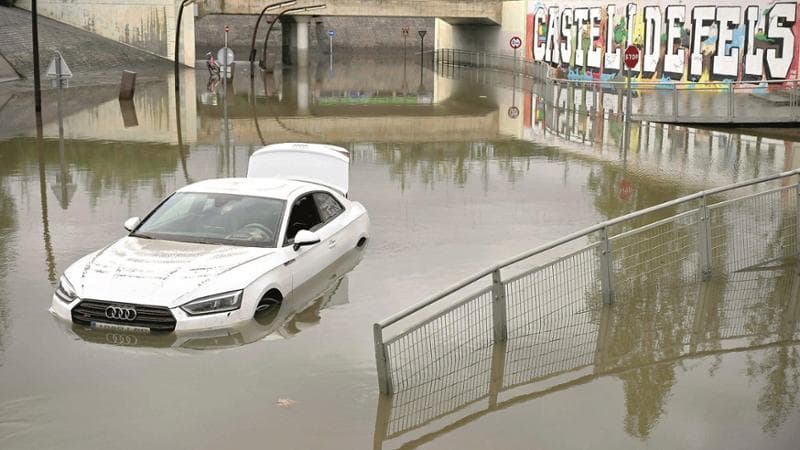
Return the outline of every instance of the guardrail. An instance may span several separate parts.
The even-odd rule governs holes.
[[[790,184],[790,178],[800,174],[798,169],[699,192],[599,223],[509,259],[471,276],[418,303],[375,324],[373,328],[379,388],[382,394],[391,394],[405,383],[403,376],[413,376],[458,349],[476,349],[507,340],[509,336],[523,336],[533,333],[532,325],[538,318],[580,313],[579,301],[611,304],[632,295],[642,284],[681,280],[708,280],[714,271],[731,272],[769,260],[798,255],[800,180]],[[384,330],[421,311],[430,311],[429,316],[384,340]],[[524,263],[534,263],[534,267],[509,277],[503,274]],[[753,187],[753,192],[730,198],[734,192]],[[453,294],[464,295],[454,302],[445,301]],[[482,281],[492,280],[488,286],[478,285]],[[413,364],[422,364],[422,370]]]
[[[597,79],[591,75],[575,74],[576,79],[558,77],[559,70],[545,63],[523,58],[453,49],[437,49],[434,54],[441,67],[486,68],[519,74],[547,82],[542,86],[536,86],[536,92],[555,97],[556,91],[566,89],[574,94],[573,103],[585,103],[590,108],[625,114],[629,119],[677,123],[725,123],[729,124],[768,123],[800,123],[800,79],[776,80],[683,82],[668,80],[659,81],[632,79],[630,83],[622,75],[610,78],[599,74]]]
[[[800,281],[795,266],[788,265],[762,270],[740,271],[725,277],[715,277],[708,283],[648,286],[640,293],[642,302],[615,308],[599,308],[539,323],[538,333],[513,340],[504,345],[486,347],[467,355],[457,352],[415,385],[392,396],[380,396],[376,418],[374,448],[382,448],[386,442],[392,448],[416,448],[496,411],[609,376],[623,377],[628,416],[640,417],[642,411],[660,411],[656,406],[671,393],[674,377],[661,376],[665,383],[645,399],[639,394],[651,387],[652,377],[626,377],[630,372],[657,370],[662,375],[680,371],[684,360],[755,349],[766,350],[798,342],[797,326],[800,321]],[[756,357],[759,367],[777,371],[786,366],[766,353]],[[765,402],[765,409],[773,408],[776,415],[782,415],[781,401]],[[786,378],[775,376],[776,385],[764,384],[761,392],[770,392]],[[651,424],[659,420],[660,414],[646,416]]]
[[[548,64],[543,63],[524,58],[514,58],[513,56],[493,54],[486,52],[478,52],[447,48],[442,48],[433,51],[435,62],[447,65],[474,68],[485,68],[522,74],[531,77],[542,80],[547,80],[552,69]]]

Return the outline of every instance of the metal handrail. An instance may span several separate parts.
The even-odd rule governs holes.
[[[412,306],[390,316],[374,324],[374,327],[383,329],[415,313],[453,293],[464,288],[496,271],[579,238],[635,218],[657,211],[691,201],[733,190],[800,174],[800,169],[795,169],[790,171],[728,185],[721,187],[702,191],[675,199],[596,224],[510,258],[482,271],[464,279]]]
[[[800,83],[800,78],[792,78],[794,79],[771,80],[731,81],[705,81],[701,82],[683,81],[670,81],[669,86],[695,86],[693,87],[708,85],[717,88],[721,85],[746,86],[750,87],[755,85],[772,84]],[[486,55],[496,59],[503,59],[544,66],[551,68],[555,67],[548,63],[531,59],[526,57],[515,57],[508,55],[484,52],[480,52],[458,49],[444,48],[432,51],[445,55],[449,54],[470,55]],[[556,78],[548,76],[548,81],[556,83],[591,84],[619,84],[626,85],[627,82],[623,80],[573,80],[565,78]],[[636,81],[635,76],[630,84],[641,86],[664,86],[664,83],[657,80],[650,80]]]
[[[700,86],[710,85],[717,89],[723,86],[744,86],[751,87],[766,84],[800,83],[800,79],[787,79],[783,80],[766,80],[744,81],[708,81],[702,82],[676,81],[672,81],[667,85],[671,86],[691,86],[695,87]],[[576,84],[591,84],[589,85],[600,84],[608,85],[617,84],[626,86],[628,82],[620,80],[574,80],[562,78],[551,78],[547,79],[553,83]],[[653,80],[637,81],[634,77],[631,81],[632,86],[664,86],[667,84]]]

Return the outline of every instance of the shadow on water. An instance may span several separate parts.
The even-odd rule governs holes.
[[[348,281],[347,274],[357,266],[363,257],[364,249],[355,249],[347,254],[303,285],[299,287],[281,303],[259,313],[251,320],[234,328],[188,332],[179,332],[160,334],[133,333],[124,331],[102,330],[65,322],[54,318],[66,333],[88,342],[124,347],[145,348],[170,348],[182,350],[217,350],[238,347],[260,341],[290,338],[310,326],[318,324],[321,320],[320,311],[329,307],[348,303]]]

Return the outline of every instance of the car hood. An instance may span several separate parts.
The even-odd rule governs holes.
[[[174,307],[192,299],[186,297],[195,291],[201,291],[210,294],[232,290],[229,283],[214,283],[214,279],[256,259],[272,254],[276,249],[202,244],[125,237],[97,253],[81,267],[75,267],[68,276],[82,298]],[[235,289],[243,288],[250,280],[244,280]],[[220,285],[220,290],[215,291],[212,283]]]

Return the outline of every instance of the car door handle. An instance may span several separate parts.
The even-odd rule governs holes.
[[[332,249],[333,248],[336,246],[336,241],[332,239],[328,243],[328,247]]]

